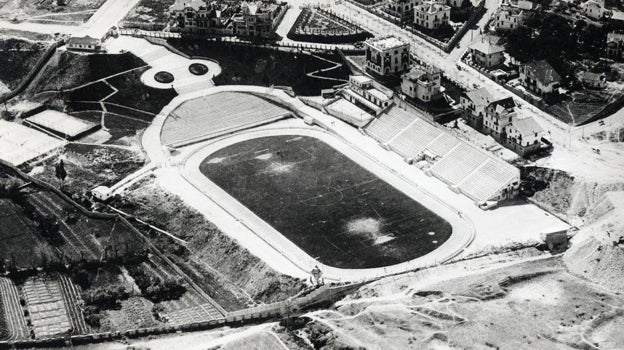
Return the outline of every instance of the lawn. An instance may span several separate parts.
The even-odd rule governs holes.
[[[147,69],[146,67],[107,79],[107,81],[119,91],[115,94],[107,99],[106,102],[113,103],[132,108],[137,109],[155,114],[159,113],[177,94],[174,89],[158,89],[146,86],[141,82],[140,77]]]
[[[1,85],[4,84],[9,89],[14,89],[20,84],[22,80],[33,67],[46,49],[46,45],[42,43],[9,38],[0,40],[0,95],[2,91]]]
[[[268,86],[272,85],[291,86],[298,95],[319,95],[321,90],[346,82],[350,73],[349,69],[344,65],[338,68],[324,72],[322,76],[333,78],[329,80],[310,77],[306,74],[334,66],[335,65],[308,54],[288,52],[273,49],[206,41],[183,41],[176,39],[170,39],[169,43],[187,54],[207,57],[218,61],[222,69],[222,73],[213,79],[217,85],[230,85],[235,84]],[[337,63],[342,63],[341,57],[334,54],[318,55]]]
[[[328,265],[341,268],[369,268],[387,266],[407,261],[424,255],[435,249],[449,238],[452,230],[450,224],[420,204],[377,177],[330,146],[315,138],[293,136],[262,137],[238,143],[220,150],[209,156],[200,166],[202,173],[311,256]]]

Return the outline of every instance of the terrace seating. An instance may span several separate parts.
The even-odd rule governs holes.
[[[432,166],[431,171],[436,177],[451,185],[456,185],[469,175],[489,158],[483,153],[477,151],[467,144],[463,143],[460,143]]]
[[[461,141],[454,136],[447,133],[441,133],[439,137],[434,140],[427,148],[428,151],[437,156],[442,157],[452,150]]]
[[[412,122],[414,121],[415,117],[407,112],[397,107],[391,107],[387,112],[382,114],[377,118],[366,128],[366,132],[377,141],[382,143],[386,143],[408,126]]]
[[[420,119],[417,119],[412,123],[390,142],[390,148],[399,154],[406,158],[413,158],[419,155],[426,147],[443,134],[443,131],[431,125],[425,121]]]
[[[487,200],[493,196],[498,191],[512,181],[516,175],[515,169],[511,166],[507,164],[503,164],[493,159],[489,159],[484,163],[474,172],[463,180],[459,185],[460,191],[476,201],[482,202]]]
[[[174,146],[200,139],[210,138],[280,119],[290,114],[286,109],[254,95],[235,92],[222,92],[187,101],[178,107],[165,122],[161,133],[161,137],[164,144]]]

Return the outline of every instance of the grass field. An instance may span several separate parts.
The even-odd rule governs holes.
[[[280,136],[259,138],[238,143],[215,152],[201,164],[200,169],[206,176],[311,256],[328,265],[343,268],[367,268],[391,265],[410,260],[429,253],[447,240],[452,230],[450,224],[320,140],[311,137]]]
[[[4,84],[9,89],[13,89],[17,87],[26,74],[30,71],[44,51],[46,46],[42,43],[36,43],[12,38],[10,39],[4,39],[0,40],[0,85]],[[3,89],[0,86],[0,95]]]
[[[130,53],[118,54],[109,54],[81,55],[65,51],[63,52],[57,52],[45,68],[39,79],[32,85],[37,87],[37,91],[56,90],[67,89],[77,87],[121,72],[140,67],[145,66],[145,62]]]

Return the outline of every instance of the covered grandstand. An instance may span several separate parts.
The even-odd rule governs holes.
[[[166,119],[161,132],[161,140],[163,144],[172,147],[178,147],[268,123],[291,116],[288,110],[266,99],[252,94],[239,92],[220,92],[189,100],[177,107]]]
[[[425,171],[447,184],[454,190],[462,193],[478,203],[501,200],[512,195],[518,187],[519,181],[519,170],[513,166],[482,150],[458,138],[414,113],[409,112],[397,107],[393,107],[370,123],[365,129],[366,133],[381,143],[387,148],[400,155],[408,162],[416,160],[427,159],[430,163],[430,167]]]

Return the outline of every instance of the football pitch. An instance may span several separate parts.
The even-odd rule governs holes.
[[[312,257],[327,265],[342,268],[369,268],[393,265],[420,257],[436,249],[450,237],[452,229],[449,223],[419,203],[396,189],[324,142],[313,137],[287,135],[257,138],[233,144],[212,154],[202,162],[200,169],[203,174]]]

